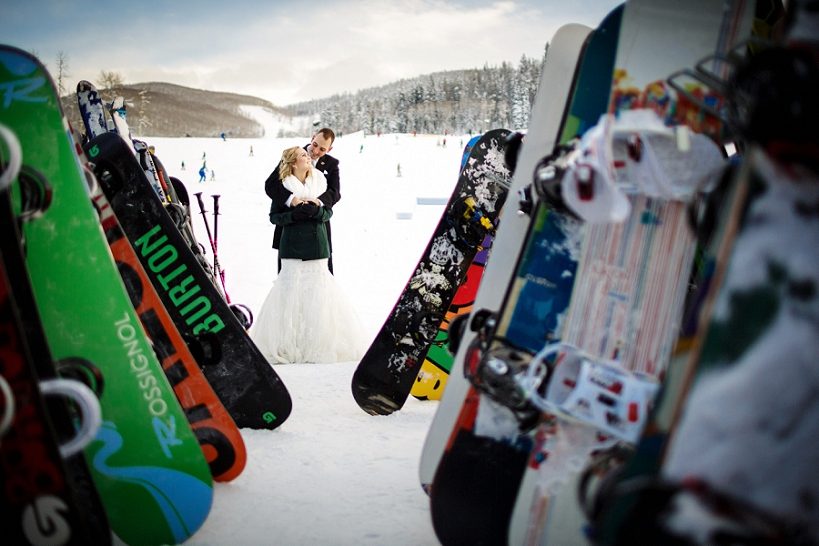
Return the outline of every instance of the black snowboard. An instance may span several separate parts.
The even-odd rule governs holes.
[[[252,341],[213,283],[211,276],[204,270],[160,200],[127,143],[118,134],[106,133],[86,143],[85,149],[102,189],[161,299],[217,395],[240,428],[274,429],[285,421],[291,410],[291,399],[283,383]]]
[[[486,235],[494,232],[496,220],[505,200],[512,169],[506,164],[505,151],[510,143],[520,141],[509,138],[512,133],[502,129],[488,131],[474,146],[460,174],[458,183],[431,240],[391,313],[357,368],[352,381],[353,396],[361,408],[372,415],[386,415],[400,409],[406,401],[430,346],[451,303]]]

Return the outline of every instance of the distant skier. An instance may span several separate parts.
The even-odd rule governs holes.
[[[226,136],[224,132],[222,134],[221,132],[221,137],[223,141],[226,141]]]
[[[400,163],[398,163],[397,168],[397,177],[401,177],[402,176],[401,172],[401,168]]]
[[[363,144],[361,144],[360,148],[359,153],[362,153],[363,151]]]
[[[215,171],[211,170],[211,177],[210,179],[211,181],[215,181]]]
[[[183,160],[181,163],[181,170],[185,170],[185,163]]]
[[[206,180],[206,172],[207,170],[204,164],[200,169],[199,172],[200,177],[199,181],[200,183]]]
[[[252,156],[254,155],[253,148],[254,147],[250,146],[249,156],[253,157]]]
[[[206,152],[203,151],[202,160],[204,161],[206,158]]]

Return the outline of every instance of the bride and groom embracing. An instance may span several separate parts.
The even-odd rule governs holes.
[[[307,147],[295,147],[284,150],[279,164],[265,183],[265,191],[272,201],[269,215],[271,223],[276,224],[273,247],[278,249],[279,274],[263,304],[257,320],[250,336],[270,363],[326,363],[359,360],[369,344],[364,329],[349,300],[332,274],[331,247],[329,221],[333,213],[332,207],[340,198],[338,170],[338,160],[325,154],[332,149],[335,136],[332,130],[325,128],[316,133]]]

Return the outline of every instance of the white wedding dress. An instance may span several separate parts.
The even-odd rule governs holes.
[[[264,356],[271,364],[294,363],[329,363],[359,360],[364,354],[369,344],[364,328],[349,299],[328,269],[327,259],[308,260],[282,259],[282,268],[263,304],[251,331],[251,337]],[[306,185],[296,181],[294,185],[288,176],[283,183],[297,197],[303,198],[318,197],[327,186],[322,176],[308,177]]]

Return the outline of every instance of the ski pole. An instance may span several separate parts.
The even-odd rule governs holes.
[[[219,275],[219,277],[227,302],[230,303],[230,300],[225,288],[223,278],[221,275],[221,268],[218,259],[216,248],[210,229],[202,196],[202,192],[198,192],[194,194],[196,196],[202,216],[204,220],[206,230],[212,250],[214,254],[214,263],[215,275]]]
[[[218,247],[218,226],[219,206],[218,201],[221,195],[212,195],[214,202],[213,219],[214,217],[214,229],[213,233],[214,253]]]
[[[213,219],[214,217],[213,246],[214,256],[217,256],[218,242],[218,216],[220,215],[219,210],[219,201],[220,195],[212,195],[214,202]],[[225,286],[225,271],[220,268],[218,272],[224,289]],[[225,292],[228,303],[230,302],[225,288]]]

